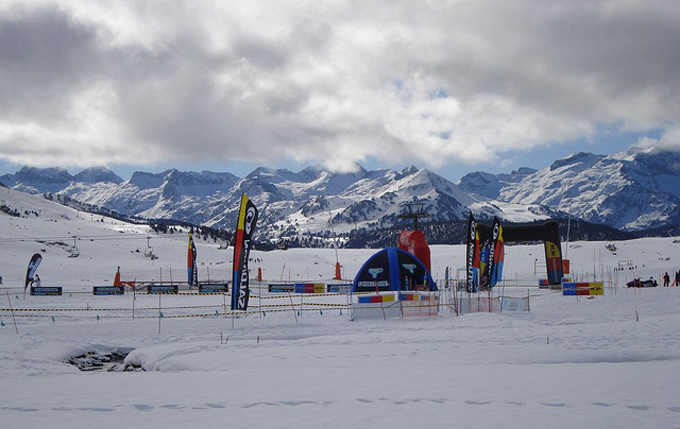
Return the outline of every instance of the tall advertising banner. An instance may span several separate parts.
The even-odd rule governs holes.
[[[27,268],[25,283],[24,292],[25,294],[26,289],[31,282],[42,260],[42,256],[37,253],[32,256]]]
[[[483,278],[485,279],[485,285],[491,288],[496,284],[494,282],[492,285],[492,280],[495,269],[495,263],[497,262],[497,258],[496,254],[498,237],[500,233],[501,224],[498,218],[494,217],[492,229],[492,235],[491,239],[488,244],[488,254],[486,258],[486,262],[485,271]]]
[[[248,263],[252,237],[258,217],[258,210],[245,194],[242,194],[234,244],[233,270],[232,293],[232,297],[231,310],[244,310],[246,312],[249,298],[249,274]]]
[[[188,278],[188,282],[189,286],[198,286],[197,256],[197,251],[191,233],[189,233],[188,248],[187,260]]]
[[[467,282],[466,288],[467,292],[477,292],[477,284],[478,286],[480,252],[479,245],[479,235],[477,229],[477,224],[471,212],[470,213],[467,236],[466,260]]]
[[[493,270],[491,274],[490,287],[494,287],[496,284],[502,280],[502,274],[504,262],[504,248],[503,227],[497,219],[494,222],[494,234],[496,237],[494,245],[494,255]],[[497,226],[497,233],[496,230],[496,224]]]
[[[560,285],[563,277],[563,264],[562,260],[559,230],[559,226],[557,222],[553,221],[545,222],[544,232],[545,236],[544,243],[548,279],[549,285]]]

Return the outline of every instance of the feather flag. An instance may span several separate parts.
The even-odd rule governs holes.
[[[479,272],[479,259],[480,261],[479,253],[479,234],[477,230],[477,224],[472,214],[470,212],[468,227],[467,240],[467,246],[466,250],[467,256],[466,266],[467,274],[467,283],[466,288],[467,292],[477,292]]]
[[[24,292],[28,286],[33,278],[43,258],[40,254],[36,253],[32,257],[28,265],[26,275]]]
[[[485,241],[485,249],[487,250],[487,254],[485,260],[486,265],[483,269],[483,283],[490,288],[493,287],[492,279],[495,268],[495,264],[497,260],[495,252],[496,252],[496,245],[500,231],[500,222],[498,218],[494,216],[491,233],[491,237]]]
[[[198,286],[198,274],[196,262],[197,260],[197,253],[195,245],[191,233],[189,233],[188,249],[187,260],[188,278],[188,282],[189,286]]]
[[[249,199],[243,192],[241,200],[234,243],[233,272],[232,289],[232,297],[231,310],[247,310],[249,295],[249,272],[248,263],[252,237],[258,217],[258,211],[255,205]]]
[[[496,218],[494,224],[494,233],[495,239],[494,246],[493,265],[490,280],[490,287],[493,287],[502,280],[502,275],[504,260],[504,247],[503,228]]]

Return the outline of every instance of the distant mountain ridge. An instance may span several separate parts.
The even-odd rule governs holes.
[[[477,175],[473,173],[462,178],[459,186],[469,192],[477,192],[507,203],[522,204],[544,204],[552,209],[566,213],[589,222],[607,225],[619,229],[633,231],[680,224],[680,153],[659,148],[645,150],[632,150],[612,155],[596,155],[588,153],[576,153],[556,161],[549,167],[528,175],[517,181],[506,180],[504,175],[484,175],[486,181],[480,183]],[[499,192],[493,192],[496,186]]]
[[[337,237],[342,244],[371,231],[408,227],[412,221],[404,218],[409,204],[429,215],[423,222],[442,225],[466,219],[471,210],[480,220],[497,216],[509,222],[527,222],[551,218],[573,218],[630,231],[676,225],[680,219],[680,154],[661,150],[625,152],[609,156],[579,153],[557,160],[550,167],[540,170],[522,168],[507,174],[469,173],[456,184],[431,171],[410,166],[400,171],[388,169],[367,170],[360,166],[353,172],[341,173],[314,166],[295,172],[283,169],[259,168],[242,178],[227,172],[184,172],[172,169],[159,173],[135,172],[127,182],[105,168],[91,168],[72,176],[65,169],[24,167],[16,173],[0,176],[0,182],[11,188],[32,193],[48,193],[52,196],[108,209],[124,215],[152,219],[169,219],[221,229],[233,230],[240,196],[244,191],[260,209],[258,239],[273,242],[283,241],[305,245],[327,245]]]
[[[351,237],[378,228],[389,228],[410,223],[399,216],[407,212],[407,204],[419,203],[431,222],[443,222],[466,219],[471,209],[482,219],[497,215],[512,221],[527,221],[549,218],[554,212],[539,205],[520,205],[498,202],[483,196],[469,194],[452,182],[428,170],[410,166],[400,171],[388,169],[368,170],[358,167],[355,172],[340,173],[313,166],[298,172],[281,169],[258,168],[242,179],[230,173],[200,172],[183,172],[173,169],[158,173],[135,172],[127,182],[107,170],[87,170],[74,176],[61,169],[38,169],[24,166],[17,174],[0,176],[0,181],[12,188],[33,193],[48,193],[53,197],[108,209],[124,215],[152,219],[171,219],[214,228],[233,230],[241,192],[245,192],[261,209],[257,235],[268,240],[320,245],[336,237],[343,243]]]

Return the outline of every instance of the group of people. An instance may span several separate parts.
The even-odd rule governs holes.
[[[29,285],[32,287],[40,287],[41,285],[41,280],[37,273],[36,273],[30,281]]]
[[[680,271],[675,272],[675,277],[672,284],[671,283],[671,279],[667,271],[663,277],[663,285],[664,287],[675,286],[680,286]]]

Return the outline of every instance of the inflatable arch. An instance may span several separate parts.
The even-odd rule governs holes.
[[[467,291],[476,292],[478,287],[493,287],[500,278],[499,270],[502,270],[503,260],[503,247],[505,242],[523,242],[542,241],[544,245],[548,285],[560,285],[564,274],[558,221],[549,221],[539,224],[501,225],[496,217],[492,226],[477,223],[471,213],[469,223],[467,239]]]
[[[431,271],[431,265],[430,250],[423,232],[419,230],[406,230],[400,234],[398,242],[398,248],[407,252],[415,256],[419,260],[420,260],[428,271]]]
[[[413,255],[403,250],[396,248],[386,248],[372,255],[363,265],[354,279],[353,292],[397,291],[416,290],[438,290],[429,272],[423,263]]]

